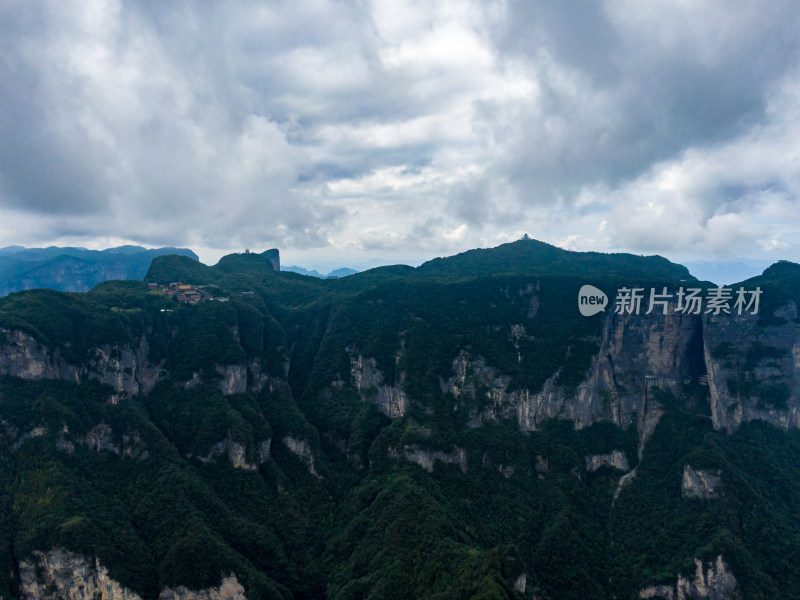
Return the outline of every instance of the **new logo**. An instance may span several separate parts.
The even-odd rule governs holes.
[[[578,300],[578,305],[580,312],[583,316],[591,316],[605,310],[608,303],[608,297],[603,291],[591,285],[584,285],[579,289]]]

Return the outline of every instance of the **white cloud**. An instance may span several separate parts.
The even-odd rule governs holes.
[[[683,253],[704,257],[746,253],[800,259],[800,178],[797,167],[800,157],[800,15],[791,3],[655,2],[615,0],[573,8],[571,4],[514,0],[299,1],[290,3],[146,4],[123,2],[31,2],[0,5],[0,210],[0,244],[119,239],[147,244],[197,245],[209,256],[229,248],[276,246],[295,254],[317,249],[355,257],[378,252],[398,257],[443,254],[529,235],[571,248]]]

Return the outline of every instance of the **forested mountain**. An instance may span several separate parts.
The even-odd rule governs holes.
[[[4,598],[132,598],[529,599],[543,600],[635,598],[800,599],[800,265],[782,262],[726,292],[691,277],[686,269],[662,258],[570,252],[527,239],[409,267],[398,264],[328,281],[275,270],[268,254],[233,254],[212,268],[178,255],[155,258],[144,282],[104,282],[85,294],[39,290],[14,293],[0,301],[0,593]],[[588,284],[608,295],[606,309],[586,318],[579,310],[579,291]],[[183,303],[168,291],[176,281],[193,287],[204,300]],[[642,290],[641,311],[615,309],[630,290]],[[685,310],[689,293],[705,298],[702,310]]]
[[[42,288],[76,292],[89,290],[99,283],[110,280],[142,280],[155,257],[171,254],[180,255],[199,260],[192,250],[180,248],[147,249],[137,246],[122,246],[101,251],[67,247],[29,248],[18,246],[0,247],[0,297],[15,291]]]

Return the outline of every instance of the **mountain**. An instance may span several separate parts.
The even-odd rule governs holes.
[[[324,278],[326,276],[315,270],[308,270],[301,267],[293,266],[283,267],[282,270],[308,276],[320,278]]]
[[[326,277],[331,278],[338,278],[345,277],[360,272],[354,269],[346,268],[340,268],[332,271],[328,273]]]
[[[800,265],[782,261],[727,291],[693,278],[685,268],[658,257],[569,252],[529,239],[410,267],[396,264],[329,281],[277,270],[270,254],[235,254],[210,267],[179,255],[155,258],[145,281],[104,282],[87,293],[28,290],[0,299],[0,563],[0,594],[9,598],[311,599],[563,599],[704,598],[716,600],[798,598],[800,560]],[[180,302],[168,286],[179,281],[221,301]],[[690,296],[702,299],[701,311],[686,310]],[[642,297],[639,312],[624,299]],[[597,314],[581,315],[590,298]]]
[[[0,297],[24,289],[46,288],[62,291],[87,291],[101,282],[111,280],[142,280],[155,257],[173,254],[185,256],[197,261],[198,257],[189,249],[163,248],[149,250],[138,246],[125,246],[98,251],[83,248],[55,247],[26,249],[20,246],[10,246],[0,250]]]
[[[281,270],[297,273],[303,275],[321,278],[340,278],[360,272],[349,268],[340,268],[332,271],[325,275],[321,274],[316,270],[308,270],[301,267],[293,266],[285,267]]]

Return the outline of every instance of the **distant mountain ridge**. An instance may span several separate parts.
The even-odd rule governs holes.
[[[127,245],[98,251],[77,247],[25,248],[21,246],[10,246],[0,249],[0,297],[16,291],[41,288],[73,292],[85,292],[102,282],[110,280],[142,280],[155,257],[174,254],[198,261],[198,256],[190,249],[169,247],[150,249],[137,246]]]
[[[317,269],[308,270],[304,268],[296,266],[283,267],[281,270],[324,279],[327,278],[340,278],[358,273],[360,271],[350,268],[341,268],[331,271],[327,274],[323,274],[316,270]]]

